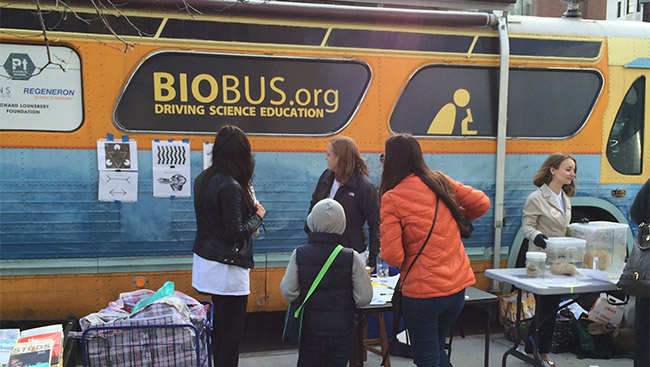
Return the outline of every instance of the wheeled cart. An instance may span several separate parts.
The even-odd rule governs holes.
[[[166,317],[131,320],[129,325],[113,326],[93,326],[84,330],[81,337],[84,367],[145,367],[152,366],[161,367],[165,366],[174,367],[210,367],[211,354],[210,349],[210,337],[212,317],[212,304],[208,302],[201,302],[210,306],[210,311],[204,322],[200,323],[175,324],[169,323]]]

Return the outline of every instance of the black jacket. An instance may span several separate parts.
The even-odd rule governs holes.
[[[356,171],[345,184],[340,187],[333,198],[343,206],[346,216],[346,228],[342,238],[342,246],[354,249],[360,253],[364,252],[368,246],[364,224],[368,223],[370,241],[368,261],[368,265],[374,267],[380,246],[380,229],[379,198],[376,186],[361,172]],[[316,203],[328,196],[335,178],[335,173],[327,168],[319,179],[310,203],[309,214]],[[309,233],[309,228],[305,223],[305,232]]]
[[[647,223],[650,219],[650,179],[648,179],[638,192],[630,208],[630,213],[629,217],[634,223],[639,224],[642,222],[646,222]]]
[[[353,296],[352,273],[352,264],[354,260],[352,250],[343,248],[337,256],[313,293],[305,305],[303,320],[304,331],[311,334],[329,336],[340,336],[349,335],[354,327],[355,304]],[[299,302],[303,301],[317,275],[328,258],[341,239],[340,234],[312,232],[309,236],[309,243],[296,249],[296,262],[298,266],[298,275],[301,286]]]
[[[197,230],[193,248],[193,252],[205,259],[246,268],[254,268],[252,242],[252,235],[262,223],[261,217],[256,214],[252,214],[246,204],[242,187],[231,177],[217,171],[207,184],[200,203],[199,200],[199,190],[207,171],[203,171],[197,178],[194,185],[195,198],[194,202],[197,225]]]

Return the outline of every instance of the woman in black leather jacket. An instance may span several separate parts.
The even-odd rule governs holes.
[[[193,250],[192,286],[199,292],[211,295],[214,306],[214,322],[212,334],[213,357],[215,366],[228,367],[238,365],[239,344],[243,336],[244,322],[250,288],[249,272],[253,265],[252,237],[261,224],[265,211],[262,205],[255,201],[250,186],[254,165],[250,144],[243,131],[235,126],[226,125],[217,132],[212,153],[212,165],[198,176],[194,186],[195,198],[194,202],[197,224],[197,230]]]
[[[635,305],[635,317],[634,324],[635,332],[634,355],[634,367],[646,366],[650,365],[650,351],[648,347],[650,344],[650,297],[638,297],[637,295]],[[635,224],[648,223],[650,220],[650,179],[648,179],[638,192],[630,208],[630,218]]]
[[[328,163],[328,167],[321,176],[313,193],[309,210],[310,214],[314,205],[324,198],[332,198],[341,204],[345,210],[346,220],[346,226],[341,243],[344,247],[351,248],[359,252],[368,266],[375,267],[380,244],[379,226],[380,222],[379,213],[379,199],[377,187],[368,179],[368,169],[355,142],[349,137],[342,136],[333,138],[327,148],[326,159]],[[365,228],[366,221],[368,225],[369,239],[369,246]],[[305,232],[309,233],[309,229],[305,223]],[[365,250],[369,248],[369,255]]]

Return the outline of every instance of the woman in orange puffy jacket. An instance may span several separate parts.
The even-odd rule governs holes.
[[[449,360],[444,352],[445,336],[462,309],[464,303],[465,288],[476,282],[461,240],[461,233],[470,234],[470,222],[486,213],[490,206],[489,198],[481,191],[453,180],[442,173],[431,171],[424,161],[419,143],[409,134],[400,134],[391,137],[386,141],[380,190],[381,198],[381,256],[388,265],[401,267],[403,274],[408,270],[424,243],[436,215],[436,220],[427,244],[408,274],[402,287],[403,295],[403,310],[406,326],[409,331],[414,361],[417,366],[449,366]]]

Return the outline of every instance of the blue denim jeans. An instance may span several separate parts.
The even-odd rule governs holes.
[[[411,343],[414,362],[418,367],[449,367],[450,363],[444,349],[446,335],[460,313],[463,307],[465,299],[465,289],[457,293],[445,297],[423,298],[412,298],[404,296],[403,301],[403,314]]]

